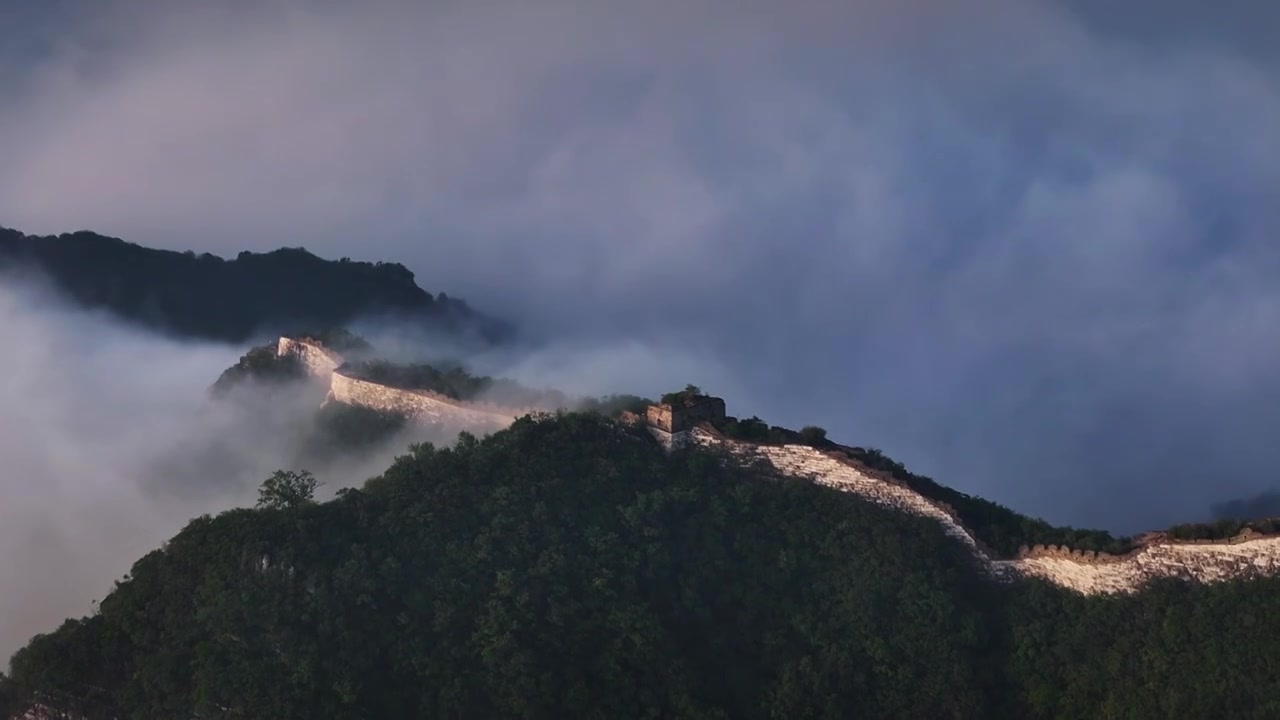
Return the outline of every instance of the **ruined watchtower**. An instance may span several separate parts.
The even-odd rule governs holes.
[[[723,420],[727,414],[724,399],[687,391],[664,397],[664,403],[649,406],[646,412],[645,421],[650,431],[663,445],[669,449],[684,446],[690,440],[689,431],[699,424]]]
[[[307,337],[295,337],[284,336],[279,339],[277,346],[277,357],[294,356],[303,368],[308,376],[327,380],[333,371],[345,362],[343,356],[318,340]]]

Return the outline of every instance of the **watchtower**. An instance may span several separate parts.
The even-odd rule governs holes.
[[[700,423],[717,421],[726,418],[726,407],[723,399],[691,392],[683,392],[664,398],[667,402],[649,406],[646,412],[645,421],[651,432],[663,445],[669,448],[680,447],[689,441],[689,431]]]

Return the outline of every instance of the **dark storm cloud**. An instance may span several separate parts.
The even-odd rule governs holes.
[[[32,232],[92,228],[154,245],[228,253],[296,244],[334,256],[403,260],[430,291],[446,290],[558,339],[520,367],[541,378],[574,376],[566,347],[590,355],[592,385],[655,393],[670,376],[650,364],[669,355],[689,380],[727,395],[732,410],[789,425],[822,424],[838,439],[877,447],[942,481],[1059,522],[1133,530],[1199,515],[1213,502],[1270,488],[1280,452],[1266,430],[1280,422],[1280,383],[1272,369],[1280,347],[1280,209],[1280,91],[1274,59],[1257,35],[1275,13],[1263,2],[1232,22],[1201,23],[1148,2],[1152,30],[1086,2],[704,2],[602,3],[114,3],[65,19],[5,82],[19,100],[0,110],[0,220]]]

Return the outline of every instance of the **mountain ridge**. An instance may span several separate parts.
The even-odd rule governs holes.
[[[465,301],[441,293],[434,295],[418,286],[412,271],[398,263],[326,260],[298,246],[259,253],[244,251],[231,260],[209,253],[155,249],[88,231],[36,237],[0,225],[0,267],[35,269],[74,302],[87,308],[107,310],[128,321],[153,329],[187,337],[241,343],[258,334],[276,335],[299,326],[341,326],[362,318],[380,318],[440,330],[485,344],[506,342],[516,334],[513,325],[473,310]]]
[[[974,558],[989,574],[1002,581],[1036,577],[1084,594],[1133,593],[1159,577],[1215,582],[1280,574],[1280,533],[1263,533],[1246,526],[1232,536],[1202,540],[1173,538],[1168,532],[1151,532],[1129,542],[1124,552],[1105,552],[1050,543],[1023,543],[1011,557],[1003,557],[984,542],[950,503],[925,495],[890,472],[876,469],[857,459],[867,451],[820,439],[813,443],[754,443],[731,438],[715,427],[726,419],[723,399],[685,393],[671,393],[662,402],[649,406],[645,414],[621,412],[624,421],[643,425],[669,451],[692,445],[722,449],[741,457],[766,460],[784,474],[857,494],[870,501],[941,522],[947,534],[967,546]],[[280,337],[276,355],[296,358],[309,376],[329,383],[328,401],[434,422],[495,431],[536,409],[475,402],[446,396],[429,390],[399,387],[352,375],[342,354],[313,339]]]
[[[652,401],[630,396],[569,402],[580,411],[536,411],[479,400],[539,394],[457,369],[369,363],[377,352],[347,332],[331,331],[291,335],[251,350],[210,388],[212,396],[247,380],[323,379],[305,387],[307,398],[377,436],[377,415],[484,427],[486,436],[464,432],[450,446],[414,445],[378,476],[318,503],[309,472],[278,471],[263,484],[258,506],[201,516],[138,561],[89,615],[32,638],[0,676],[0,718],[224,717],[320,718],[389,717],[657,717],[724,718],[845,717],[852,707],[868,717],[1274,717],[1280,706],[1273,633],[1280,632],[1280,537],[1227,525],[1116,539],[1106,532],[1059,528],[917,475],[877,451],[834,443],[816,426],[796,431],[727,415],[725,403],[692,386]]]
[[[70,718],[191,717],[349,718],[354,717],[652,717],[727,718],[844,717],[853,706],[866,717],[1267,717],[1278,708],[1274,642],[1278,578],[1205,584],[1156,579],[1144,592],[1097,599],[1046,582],[992,583],[937,522],[808,482],[790,481],[750,460],[698,449],[664,451],[649,428],[589,413],[524,417],[483,439],[465,433],[451,447],[416,446],[379,476],[322,503],[304,497],[195,518],[166,544],[140,559],[92,615],[36,637],[13,658],[11,679],[0,676],[0,692],[16,715],[39,705]]]

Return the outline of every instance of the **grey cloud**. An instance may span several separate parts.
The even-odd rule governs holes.
[[[0,658],[5,660],[35,633],[54,630],[63,618],[87,614],[138,558],[158,547],[194,516],[253,504],[257,485],[276,468],[310,469],[324,484],[323,497],[380,473],[411,441],[453,442],[457,428],[410,427],[371,452],[335,458],[316,454],[308,443],[314,414],[325,393],[324,385],[240,386],[215,402],[206,391],[222,370],[235,362],[245,348],[170,340],[121,323],[108,316],[72,308],[36,278],[0,273],[0,345],[6,348],[6,370],[0,377],[0,604]],[[416,336],[399,327],[366,323],[357,326],[386,354],[408,362],[444,355],[468,361],[481,371],[578,394],[604,394],[623,386],[655,394],[690,378],[708,382],[727,378],[730,372],[685,346],[662,347],[631,342],[551,345],[532,349],[504,349],[472,358],[432,336]]]
[[[1258,428],[1274,426],[1277,285],[1280,159],[1280,88],[1275,60],[1235,28],[1263,26],[1272,11],[1256,3],[1256,22],[1218,25],[1202,39],[1191,20],[1150,2],[1113,17],[1081,2],[729,3],[300,3],[148,6],[120,2],[70,27],[91,39],[34,55],[16,77],[22,100],[0,112],[0,215],[8,225],[51,233],[85,226],[154,245],[224,252],[301,244],[327,254],[405,261],[431,291],[446,290],[557,339],[550,349],[517,367],[552,379],[553,358],[573,347],[595,359],[592,386],[639,392],[669,376],[655,371],[628,387],[624,372],[670,354],[692,381],[728,395],[734,410],[791,425],[823,424],[839,439],[877,447],[944,482],[1062,522],[1134,530],[1187,518],[1218,498],[1263,490],[1280,453]],[[1146,34],[1124,18],[1145,9],[1164,29]]]
[[[275,468],[313,469],[329,494],[379,473],[412,440],[451,441],[451,432],[410,432],[370,454],[322,462],[301,441],[322,396],[300,388],[245,388],[226,401],[212,402],[206,391],[222,370],[235,362],[244,349],[215,344],[179,343],[117,324],[107,317],[69,308],[32,279],[0,274],[0,343],[5,349],[5,371],[0,377],[0,591],[0,666],[35,633],[54,630],[64,618],[84,615],[141,556],[157,548],[196,515],[254,503],[258,484]]]
[[[47,297],[4,277],[0,290],[0,325],[6,351],[6,369],[0,387],[0,488],[4,499],[0,506],[0,583],[6,590],[0,597],[0,652],[5,658],[34,632],[55,627],[62,618],[86,612],[90,598],[100,598],[133,560],[154,548],[201,508],[197,504],[174,507],[146,495],[138,484],[144,467],[183,432],[175,429],[174,420],[193,411],[210,375],[234,356],[228,348],[204,347],[176,353],[174,344],[121,331],[103,332],[100,318],[62,311]]]

